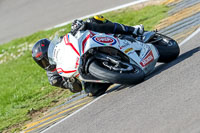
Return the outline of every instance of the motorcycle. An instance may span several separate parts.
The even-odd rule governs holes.
[[[130,84],[137,84],[143,81],[148,74],[152,73],[155,68],[156,62],[162,62],[166,63],[172,61],[177,58],[180,52],[179,46],[176,41],[166,36],[161,34],[156,31],[145,31],[144,34],[136,38],[131,35],[123,35],[105,34],[87,30],[85,31],[79,31],[74,37],[70,32],[62,38],[60,38],[57,36],[52,40],[49,46],[48,53],[48,57],[51,64],[56,66],[57,71],[62,77],[73,80],[75,78],[80,80],[84,82],[105,83]]]

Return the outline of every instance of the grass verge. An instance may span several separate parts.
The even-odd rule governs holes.
[[[32,59],[31,54],[31,49],[34,43],[38,40],[42,38],[51,38],[56,35],[54,34],[63,35],[70,31],[70,23],[69,25],[53,29],[46,31],[41,31],[26,37],[20,38],[0,46],[0,73],[1,77],[0,84],[0,132],[7,128],[11,127],[15,125],[31,119],[31,112],[40,110],[45,107],[50,107],[54,105],[53,102],[56,99],[67,97],[72,94],[66,90],[66,93],[55,93],[60,91],[60,88],[56,88],[49,85],[45,72],[37,66]],[[122,9],[104,14],[103,15],[107,18],[112,21],[129,25],[143,24],[146,30],[152,30],[155,26],[162,19],[167,16],[168,7],[161,5],[157,5],[153,6],[148,6],[136,11],[131,8]]]

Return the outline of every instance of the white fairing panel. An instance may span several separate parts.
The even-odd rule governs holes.
[[[76,72],[78,67],[79,61],[80,56],[79,51],[76,45],[77,43],[72,44],[72,43],[69,42],[69,39],[74,42],[76,42],[78,41],[74,38],[68,36],[64,36],[64,37],[60,44],[58,44],[54,51],[54,58],[57,65],[57,70],[60,75],[64,77],[69,77],[73,76]]]

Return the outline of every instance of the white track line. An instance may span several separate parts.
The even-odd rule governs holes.
[[[179,44],[179,46],[181,46],[191,39],[193,37],[200,32],[200,28],[199,28],[188,37]]]
[[[113,8],[98,12],[88,15],[84,16],[80,18],[76,18],[79,20],[80,20],[91,17],[97,15],[98,15],[112,11],[120,9],[133,5],[148,1],[150,0],[139,0],[137,1],[136,1],[129,3],[119,6]],[[72,20],[65,22],[57,25],[50,28],[46,29],[47,30],[59,27],[66,25],[74,21]]]
[[[73,116],[82,110],[94,103],[106,95],[107,93],[104,94],[98,97],[89,103],[82,107],[76,111],[69,115],[65,118],[51,126],[40,133],[43,133],[47,131],[51,128],[61,123],[67,119]]]

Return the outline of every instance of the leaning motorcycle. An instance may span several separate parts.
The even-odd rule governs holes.
[[[52,65],[56,65],[57,72],[63,77],[71,80],[68,81],[73,81],[74,78],[78,79],[82,82],[109,83],[126,84],[137,84],[143,81],[145,77],[153,71],[157,62],[162,62],[166,63],[172,61],[178,57],[180,50],[178,45],[176,41],[155,31],[144,32],[143,35],[136,38],[130,35],[123,35],[105,34],[87,30],[85,31],[79,31],[74,37],[70,32],[62,38],[59,38],[57,35],[51,42],[48,51],[48,56],[49,60]]]

